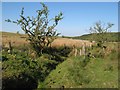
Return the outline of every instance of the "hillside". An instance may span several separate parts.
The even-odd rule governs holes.
[[[4,82],[3,83],[4,88],[11,87],[17,87],[17,88],[21,87],[34,88],[34,89],[39,88],[117,88],[118,86],[118,59],[120,48],[118,48],[118,42],[107,42],[103,45],[107,46],[105,48],[101,47],[96,44],[91,47],[86,47],[87,46],[89,46],[94,43],[92,43],[88,40],[79,40],[78,38],[74,39],[70,38],[64,38],[58,37],[57,40],[56,38],[52,44],[52,48],[48,48],[44,50],[43,54],[39,57],[36,57],[35,53],[32,51],[31,47],[28,46],[28,42],[26,40],[26,35],[22,34],[10,33],[6,32],[2,32],[2,43],[3,47],[1,53],[2,51],[2,66],[3,70],[2,77]],[[10,41],[13,47],[12,53],[10,53],[8,49],[10,47],[6,47]],[[82,47],[84,45],[86,46]],[[87,37],[90,35],[86,36]],[[65,47],[68,46],[70,47]],[[8,83],[11,82],[13,83]]]
[[[83,68],[82,66],[84,58],[78,57],[72,57],[70,58],[69,58],[61,64],[57,66],[57,68],[51,72],[44,82],[44,83],[40,84],[42,83],[39,84],[39,88],[43,87],[44,88],[50,88],[48,87],[55,88],[62,88],[63,85],[64,87],[65,88],[117,88],[118,86],[118,79],[117,60],[113,60],[107,59],[108,60],[98,59],[91,59],[90,62],[88,62],[87,66]]]
[[[25,37],[26,39],[26,35],[22,34],[20,34],[8,32],[0,32],[1,33],[2,33],[2,45],[6,46],[9,42],[11,42],[13,46],[18,46],[22,44],[26,44],[27,43]]]
[[[26,39],[27,35],[23,34],[12,33],[6,32],[1,32],[2,34],[2,43],[5,47],[10,41],[13,46],[26,45],[28,44],[28,41]],[[58,46],[56,47],[60,46],[64,46],[65,45],[71,47],[75,46],[76,47],[80,47],[84,45],[89,46],[92,44],[90,41],[86,40],[82,40],[74,39],[65,38],[57,37],[59,38],[55,39],[51,45],[51,46],[55,47]]]
[[[120,41],[119,36],[120,36],[120,32],[110,32],[112,33],[107,33],[103,34],[104,36],[104,38],[108,39],[105,41],[112,42],[116,42]],[[97,39],[97,34],[93,35],[95,34],[84,34],[86,35],[72,37],[62,36],[65,38],[79,39],[84,40],[96,41],[100,39],[98,37]]]
[[[76,57],[72,56],[68,58],[62,63],[57,66],[55,70],[53,70],[45,80],[43,83],[39,83],[39,88],[58,88],[92,88],[118,88],[118,51],[119,51],[117,47],[118,47],[118,44],[108,43],[108,46],[111,47],[111,51],[113,52],[109,52],[109,54],[104,57],[89,58],[82,56],[78,56]],[[97,49],[93,49],[92,53],[97,54],[95,55],[100,55],[98,51],[98,47]],[[101,50],[100,48],[99,50]],[[107,50],[106,52],[108,52]]]
[[[70,46],[74,47],[72,46],[80,47],[84,45],[84,44],[88,45],[88,46],[92,44],[90,41],[96,41],[98,40],[97,35],[89,34],[87,34],[85,35],[73,37],[67,37],[65,36],[61,37],[63,38],[59,37],[55,40],[54,41],[52,44],[52,46],[64,46],[64,45],[68,46],[72,47]],[[27,35],[23,34],[21,34],[6,32],[0,32],[0,34],[2,33],[2,44],[5,45],[9,43],[10,41],[14,47],[15,46],[16,46],[28,44],[28,42],[26,40]],[[113,32],[111,33],[107,33],[103,36],[108,39],[107,40],[107,41],[112,42],[117,42],[119,41],[119,37],[120,33],[118,33]]]

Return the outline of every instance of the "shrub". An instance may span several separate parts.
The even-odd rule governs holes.
[[[42,56],[34,60],[23,58],[22,60],[22,56],[20,60],[20,57],[19,59],[17,54],[16,58],[11,60],[11,58],[6,61],[3,62],[2,68],[3,72],[2,71],[3,78],[2,76],[3,80],[3,90],[10,88],[18,88],[16,89],[23,88],[28,88],[32,90],[32,89],[36,89],[38,84],[38,81],[42,82],[43,81],[44,81],[47,76],[50,72],[51,70],[55,69],[57,65],[58,63],[60,63],[55,60],[49,60],[48,58],[52,57],[51,56],[47,54],[43,54]],[[6,56],[8,57],[12,57],[11,53],[10,55]]]
[[[17,89],[22,88],[28,88],[32,90],[33,89],[37,88],[38,81],[38,77],[39,79],[41,75],[41,69],[35,61],[27,60],[7,60],[9,61],[4,61],[2,67],[2,71],[3,69],[2,73],[3,87],[2,85],[3,89],[4,90],[4,89],[13,88],[19,88]]]
[[[48,59],[50,57],[52,57],[47,54],[43,54],[42,56],[36,59],[36,60],[40,66],[38,67],[41,67],[41,72],[42,72],[40,80],[41,82],[44,81],[44,80],[51,71],[51,70],[55,69],[58,64],[58,62],[57,61]]]
[[[49,19],[49,11],[47,6],[43,3],[41,3],[42,7],[41,9],[36,11],[37,13],[37,17],[32,17],[32,18],[29,16],[24,16],[24,9],[23,7],[20,15],[20,19],[19,19],[15,21],[11,21],[10,19],[6,20],[5,21],[14,23],[20,26],[21,28],[25,33],[26,35],[27,33],[28,39],[26,39],[30,41],[30,44],[35,52],[36,52],[37,55],[40,56],[42,55],[42,52],[45,47],[49,47],[50,45],[54,40],[60,33],[57,33],[55,29],[55,28],[58,24],[59,21],[63,19],[62,15],[63,16],[62,12],[61,11],[58,15],[51,19]],[[50,25],[51,24],[53,25]]]
[[[13,54],[8,54],[7,51],[4,51],[2,57],[3,61],[4,61],[2,66],[2,70],[3,90],[5,90],[9,88],[17,88],[15,89],[23,88],[27,88],[33,90],[31,89],[36,89],[38,84],[38,80],[40,82],[43,82],[48,75],[51,71],[51,70],[55,69],[57,65],[65,60],[68,55],[71,51],[71,48],[64,46],[65,47],[56,48],[48,47],[43,50],[43,52],[42,56],[33,60],[33,57],[32,59],[28,56],[28,52],[26,48],[27,47],[20,46],[22,47],[14,47],[12,53]]]
[[[58,49],[60,53],[61,56],[68,57],[69,54],[72,50],[72,48],[65,46],[63,46]]]
[[[43,50],[43,53],[45,53],[41,56],[45,56],[43,57],[49,59],[47,60],[52,60],[56,62],[57,64],[56,65],[62,62],[66,59],[66,56],[67,58],[72,49],[68,47],[64,46],[58,48],[54,47],[48,47]]]
[[[2,61],[7,61],[8,59],[9,58],[5,55],[2,55],[2,57],[0,56],[2,59]]]
[[[44,49],[43,52],[44,53],[46,53],[53,56],[55,55],[59,55],[64,57],[68,57],[69,54],[72,50],[72,48],[66,46],[62,46],[60,47],[56,48],[58,47],[49,47]]]

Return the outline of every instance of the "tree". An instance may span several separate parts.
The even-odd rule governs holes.
[[[41,55],[43,50],[45,47],[49,47],[50,45],[54,40],[60,33],[57,33],[55,29],[55,28],[58,24],[59,21],[63,19],[62,15],[63,16],[62,12],[61,11],[58,15],[51,19],[48,19],[49,11],[47,6],[43,3],[41,3],[42,7],[42,9],[40,10],[35,11],[37,12],[37,16],[36,17],[32,17],[32,18],[29,16],[25,17],[24,14],[24,9],[23,7],[20,15],[20,19],[19,19],[16,21],[11,21],[10,19],[6,20],[5,21],[14,23],[21,26],[21,28],[25,33],[26,34],[28,35],[28,40],[29,40],[31,45],[36,52],[39,57]],[[51,25],[49,24],[54,23]]]
[[[93,38],[97,40],[99,43],[100,44],[102,45],[107,39],[108,37],[105,36],[107,32],[111,32],[108,30],[115,24],[109,23],[108,22],[106,26],[106,24],[101,22],[102,21],[98,21],[98,23],[97,21],[93,27],[90,27],[89,31],[91,31],[89,32],[93,34]]]

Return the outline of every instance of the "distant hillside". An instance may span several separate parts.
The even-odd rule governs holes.
[[[26,39],[24,39],[28,36],[24,34],[15,33],[9,32],[0,32],[1,35],[2,33],[2,44],[3,46],[9,44],[7,43],[11,42],[13,46],[18,46],[23,44],[27,44]]]
[[[95,35],[91,34],[87,34],[85,35],[72,37],[63,36],[63,38],[67,38],[78,39],[84,40],[97,41],[98,40],[97,35],[98,34]],[[107,38],[107,41],[112,42],[116,42],[120,41],[119,36],[120,36],[120,32],[109,32],[111,33],[106,33],[105,32],[104,37]]]
[[[69,37],[64,36],[63,35],[61,39],[61,37],[57,37],[59,38],[55,40],[52,44],[54,46],[59,46],[63,45],[72,46],[78,46],[78,47],[82,45],[82,42],[85,43],[83,42],[90,43],[86,45],[89,45],[91,43],[89,41],[96,41],[100,38],[97,38],[97,35],[89,34],[87,34],[85,35],[73,37],[71,37],[67,36]],[[11,42],[13,46],[17,46],[27,44],[28,42],[26,40],[27,35],[23,34],[16,33],[6,32],[0,32],[1,35],[2,33],[2,44],[5,45],[9,43],[10,42]],[[120,33],[114,32],[115,33],[111,32],[113,33],[107,33],[103,36],[107,38],[107,41],[112,42],[116,42],[120,41],[119,37]],[[87,39],[88,41],[86,41]]]
[[[27,35],[23,34],[13,33],[7,32],[0,32],[1,33],[2,33],[2,45],[4,46],[8,45],[9,42],[11,42],[12,46],[16,46],[27,45],[28,44],[28,40],[27,42],[26,39]],[[75,39],[63,38],[59,37],[53,41],[51,45],[52,46],[56,47],[60,46],[64,46],[65,45],[70,47],[77,46],[75,47],[80,47],[84,45],[86,43],[87,46],[90,46],[92,43],[90,41],[86,40],[81,40]]]
[[[24,35],[26,34],[22,34],[10,32],[6,32],[2,31],[2,33],[0,30],[0,34],[2,34],[2,36],[6,35],[10,36],[14,36],[15,34],[15,36],[20,35]]]

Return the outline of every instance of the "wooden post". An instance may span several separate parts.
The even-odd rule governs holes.
[[[75,54],[74,54],[76,58],[77,54],[77,49],[75,47]]]
[[[81,50],[80,48],[79,54],[81,57],[82,53]]]
[[[11,42],[10,40],[8,46],[9,44],[9,48],[8,53],[12,54],[12,47]]]
[[[82,55],[85,55],[85,46],[83,46],[82,49]]]

